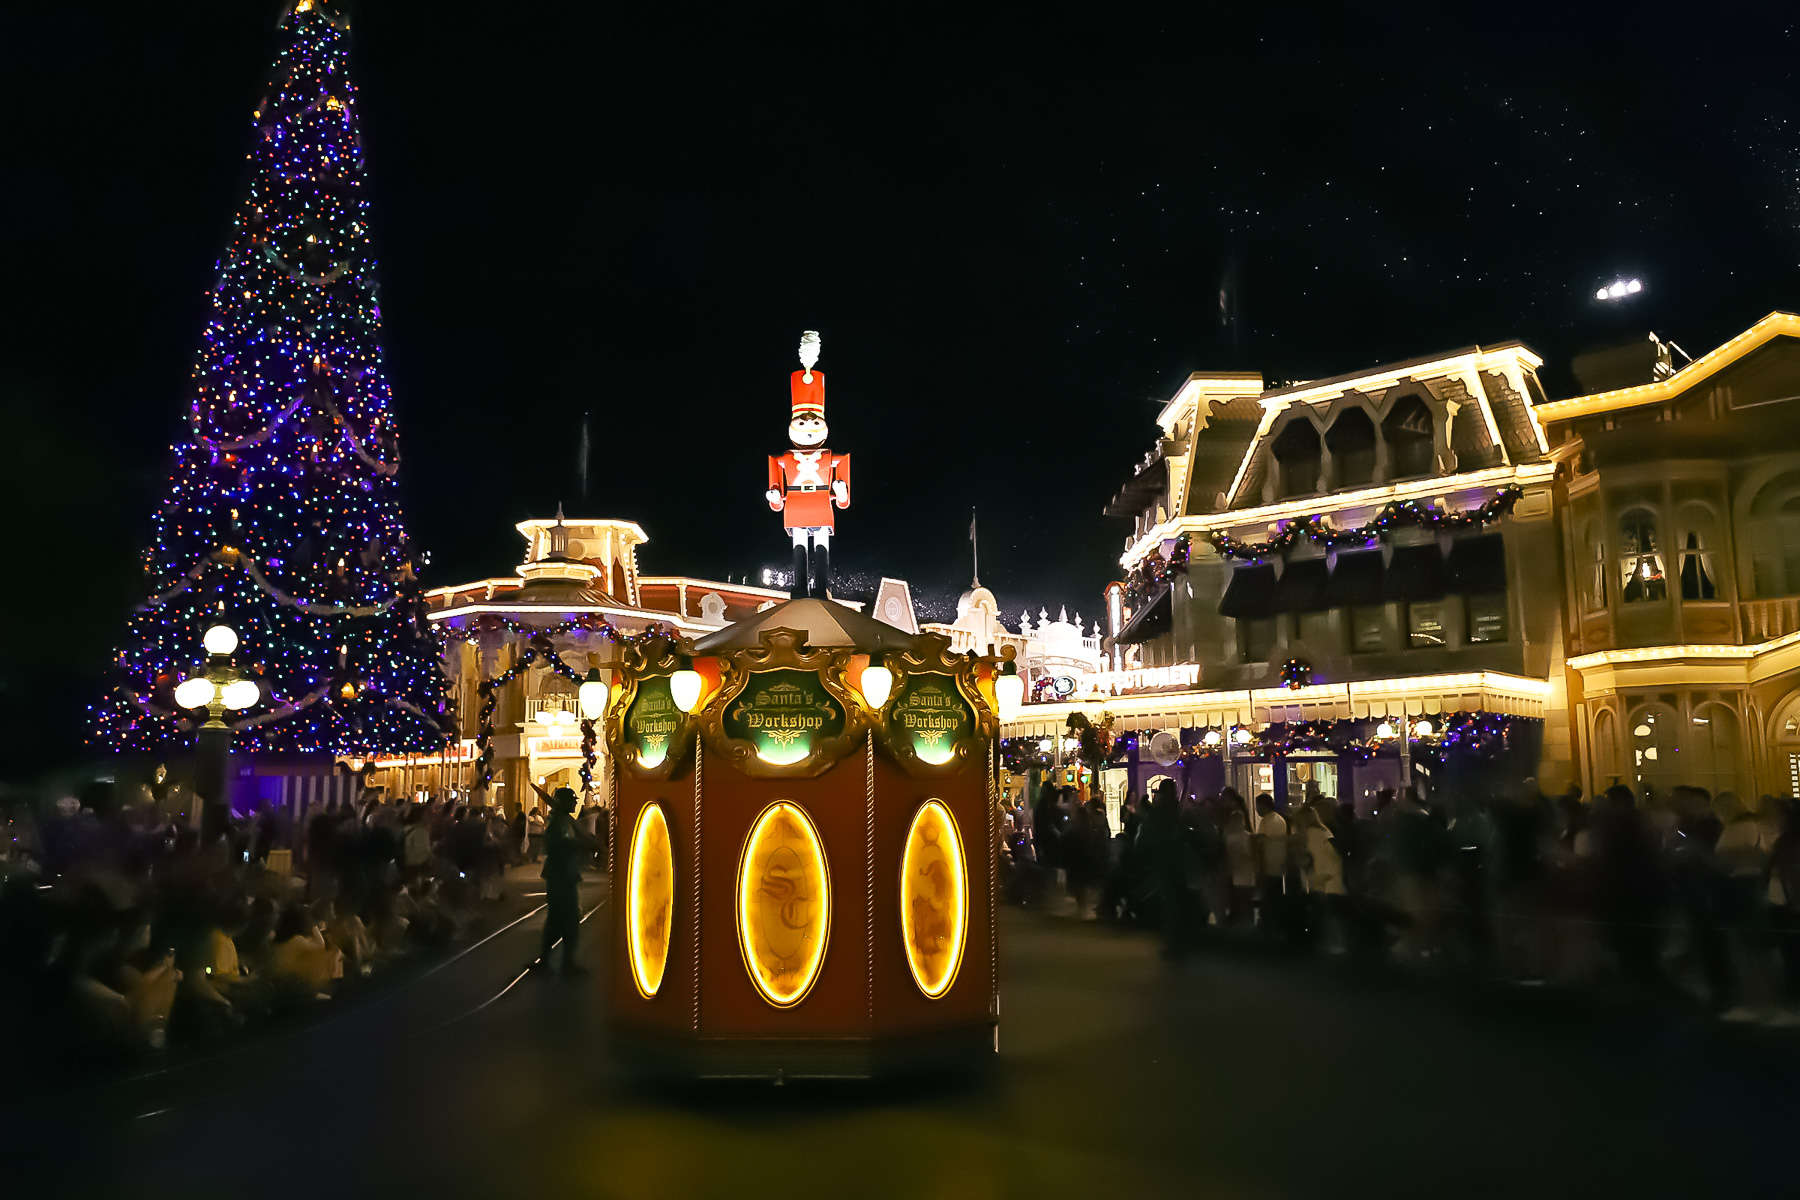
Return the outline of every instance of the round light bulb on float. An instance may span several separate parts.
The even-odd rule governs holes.
[[[694,713],[699,706],[704,683],[702,676],[693,668],[691,659],[684,655],[678,660],[678,668],[670,677],[671,696],[678,708],[687,713]]]
[[[213,701],[216,690],[214,683],[205,677],[195,677],[183,681],[175,687],[174,698],[177,705],[185,709],[195,709],[207,707]]]
[[[595,721],[602,717],[606,709],[608,698],[608,688],[598,668],[590,668],[578,690],[578,701],[582,716],[589,721]]]
[[[893,682],[893,673],[889,668],[878,663],[872,663],[861,672],[859,690],[867,703],[872,709],[880,710],[891,696]]]
[[[1219,746],[1223,740],[1223,736],[1218,729],[1208,729],[1205,734],[1202,740],[1206,746],[1215,747]]]
[[[1433,723],[1426,719],[1421,719],[1412,725],[1412,733],[1414,737],[1423,738],[1430,737],[1434,731]]]
[[[239,637],[231,627],[220,623],[206,630],[203,636],[203,646],[207,654],[217,656],[230,655],[239,645]]]
[[[222,701],[227,709],[240,710],[253,706],[260,698],[260,687],[253,679],[238,679],[224,685],[220,693]]]
[[[1007,660],[995,682],[995,691],[998,704],[998,714],[1001,722],[1010,722],[1018,718],[1023,701],[1024,693],[1024,682],[1014,662]]]
[[[1375,732],[1376,739],[1386,739],[1393,738],[1396,733],[1395,727],[1389,722],[1384,720],[1377,725]]]

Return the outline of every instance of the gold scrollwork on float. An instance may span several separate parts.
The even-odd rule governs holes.
[[[628,956],[635,986],[642,998],[653,998],[659,990],[665,974],[671,940],[674,894],[674,860],[669,828],[661,803],[653,801],[641,808],[633,829],[626,868]]]
[[[776,1007],[792,1007],[805,998],[820,973],[829,940],[831,917],[831,896],[829,872],[822,840],[807,814],[793,802],[781,800],[768,805],[752,824],[741,854],[737,880],[736,915],[740,947],[748,976],[764,999]]]
[[[992,702],[981,688],[977,672],[991,669],[991,661],[950,653],[948,639],[938,634],[919,635],[912,649],[883,656],[881,661],[897,674],[892,695],[877,726],[877,733],[889,756],[910,775],[942,775],[980,761],[985,753],[985,740],[998,736],[999,721]],[[932,679],[941,679],[967,707],[967,732],[952,735],[946,744],[932,744],[904,726],[903,710],[920,686]]]
[[[759,648],[720,656],[721,687],[699,714],[699,733],[709,747],[744,775],[757,778],[815,778],[859,746],[869,719],[845,679],[853,650],[802,649],[800,631],[777,629],[761,633]],[[759,677],[782,675],[781,686],[817,695],[794,695],[797,706],[808,708],[824,707],[816,728],[776,729],[757,737],[742,722],[746,690],[759,685]]]
[[[945,995],[956,980],[966,945],[969,899],[967,864],[963,843],[951,812],[939,799],[927,799],[916,812],[905,839],[900,880],[900,905],[903,945],[912,977],[924,995],[934,1000]]]
[[[696,720],[673,703],[668,680],[679,664],[680,645],[666,638],[650,638],[645,641],[621,646],[617,669],[617,693],[611,698],[605,717],[604,736],[611,752],[624,771],[642,778],[667,779],[685,762],[696,735]]]

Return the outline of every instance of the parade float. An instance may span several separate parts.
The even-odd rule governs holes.
[[[823,450],[823,372],[815,372],[817,335],[809,335],[793,385],[795,421],[818,416],[819,434],[771,464],[770,502],[796,531],[795,598],[696,640],[649,638],[620,647],[603,730],[611,751],[612,957],[608,998],[616,1044],[635,1066],[708,1077],[828,1077],[876,1075],[938,1063],[966,1067],[991,1059],[998,1046],[995,745],[1000,697],[1017,691],[1011,661],[950,652],[947,638],[910,634],[829,599],[825,547],[832,505],[810,504],[795,525],[795,488],[846,505],[848,459]]]

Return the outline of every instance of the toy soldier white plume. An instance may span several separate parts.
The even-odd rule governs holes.
[[[799,347],[799,360],[806,373],[805,381],[810,384],[812,368],[819,360],[822,342],[818,331],[803,331]]]

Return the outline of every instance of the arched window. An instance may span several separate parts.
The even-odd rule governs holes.
[[[1624,513],[1620,520],[1619,570],[1621,581],[1621,603],[1666,600],[1667,587],[1655,516],[1649,509],[1635,508]]]
[[[1683,773],[1688,783],[1705,788],[1715,794],[1726,790],[1743,794],[1739,766],[1741,741],[1737,714],[1727,705],[1718,701],[1695,706],[1688,729],[1688,745],[1684,754]]]
[[[1287,497],[1311,494],[1318,491],[1321,465],[1321,442],[1316,428],[1306,416],[1298,416],[1290,420],[1273,442],[1272,451],[1279,475],[1277,489],[1278,496]]]
[[[1583,579],[1583,595],[1584,609],[1591,612],[1605,610],[1607,602],[1607,579],[1610,569],[1600,523],[1591,521],[1584,528],[1582,541],[1587,557],[1586,571]]]
[[[1433,474],[1435,467],[1434,426],[1430,410],[1418,396],[1410,395],[1399,399],[1382,423],[1381,432],[1388,448],[1391,478],[1399,478]]]
[[[1326,432],[1325,442],[1332,455],[1334,487],[1345,487],[1372,483],[1375,477],[1376,439],[1374,424],[1365,410],[1360,407],[1350,407],[1343,410]]]
[[[1687,601],[1709,601],[1718,598],[1713,551],[1716,535],[1716,523],[1712,509],[1700,504],[1683,505],[1678,515],[1681,540],[1678,574],[1681,598]]]
[[[1744,544],[1748,550],[1751,564],[1751,586],[1759,599],[1800,593],[1800,471],[1789,471],[1775,477],[1759,489],[1751,503],[1745,529]]]
[[[1630,738],[1633,781],[1639,790],[1649,786],[1664,795],[1676,786],[1689,782],[1680,759],[1681,733],[1675,711],[1665,704],[1650,704],[1635,709],[1627,720]]]

